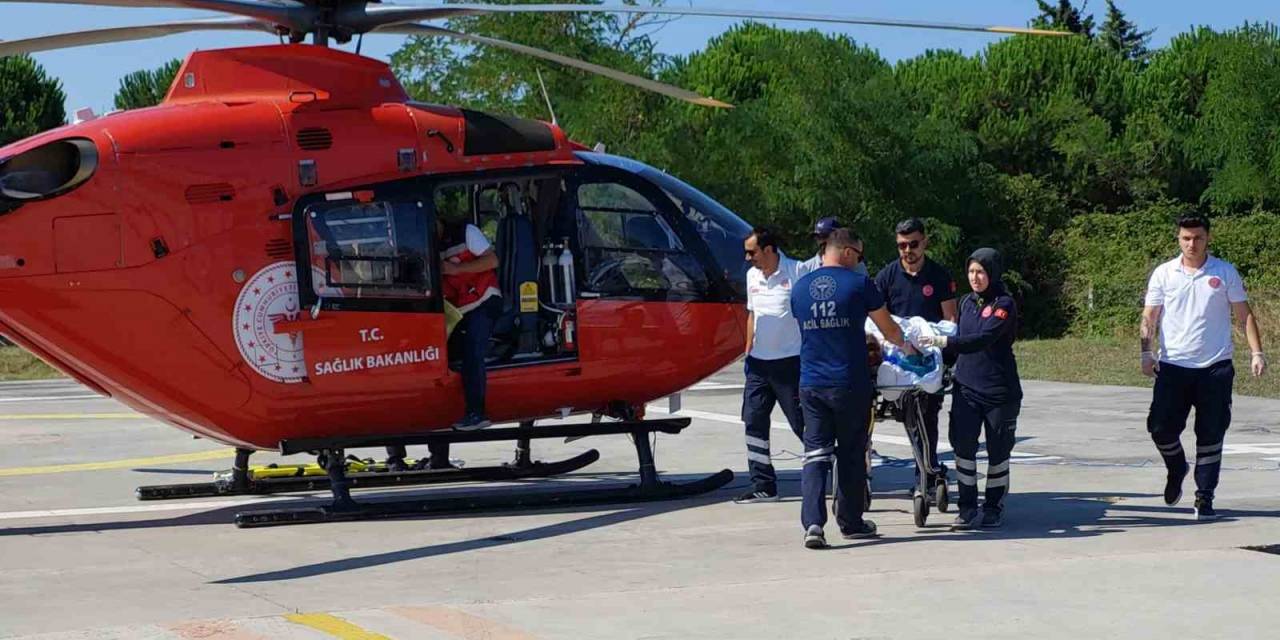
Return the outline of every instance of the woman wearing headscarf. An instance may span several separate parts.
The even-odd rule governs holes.
[[[972,291],[961,300],[957,334],[951,337],[925,338],[923,342],[941,347],[945,355],[956,357],[949,437],[954,453],[959,486],[959,513],[953,526],[960,529],[1001,527],[1003,520],[1003,502],[1009,486],[1009,458],[1015,442],[1016,424],[1023,394],[1012,348],[1018,323],[1018,311],[1002,280],[1001,256],[995,249],[981,248],[968,257],[966,272]],[[979,437],[985,426],[988,456],[985,499],[981,512],[978,507],[977,467],[976,458]]]

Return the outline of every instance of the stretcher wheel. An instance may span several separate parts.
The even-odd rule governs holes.
[[[945,513],[949,511],[950,504],[949,499],[949,492],[945,480],[937,484],[934,488],[934,500],[940,513]]]
[[[917,527],[923,528],[926,524],[930,509],[928,502],[928,498],[924,495],[920,493],[916,493],[913,497],[913,511],[914,521]]]

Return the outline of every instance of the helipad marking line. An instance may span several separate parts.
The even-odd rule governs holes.
[[[10,403],[39,401],[66,400],[103,399],[106,397],[95,394],[87,394],[85,395],[42,396],[4,398],[0,398],[0,403]]]
[[[489,619],[474,615],[456,608],[436,605],[438,606],[393,607],[386,610],[404,618],[430,626],[455,636],[466,638],[484,638],[490,640],[534,640],[535,637],[523,631],[509,627]]]
[[[284,619],[294,623],[321,631],[342,640],[393,640],[384,635],[368,631],[336,616],[322,613],[311,613],[309,614],[287,614]]]
[[[688,409],[682,409],[676,414],[729,424],[742,425],[741,417],[726,414]],[[872,442],[908,447],[912,446],[907,436],[900,436],[878,433],[873,433]],[[1062,459],[1057,456],[1050,456],[1027,452],[1013,451],[1010,457],[1016,462],[1038,462]],[[647,405],[647,411],[658,413],[668,413],[664,407],[656,404]],[[775,430],[791,431],[790,426],[782,422],[773,422],[771,428]],[[937,449],[939,454],[950,452],[951,448],[940,442]]]
[[[115,515],[171,511],[206,510],[245,505],[260,501],[265,498],[250,499],[175,503],[167,503],[125,506],[46,510],[7,512],[0,512],[0,521],[6,520],[35,519],[100,515]]]
[[[87,413],[81,414],[63,413],[61,414],[0,414],[0,421],[39,420],[68,420],[91,419],[149,419],[146,415],[134,413]]]
[[[6,477],[43,474],[128,468],[179,463],[204,461],[229,458],[234,456],[234,449],[228,448],[209,451],[109,461],[0,469],[0,477]]]

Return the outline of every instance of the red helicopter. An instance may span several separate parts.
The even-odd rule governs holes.
[[[0,42],[0,55],[155,37],[195,30],[261,30],[290,39],[290,44],[195,52],[186,59],[161,106],[112,114],[60,128],[0,148],[0,333],[83,384],[159,421],[238,448],[235,467],[216,482],[139,488],[141,499],[330,488],[332,506],[239,513],[238,526],[346,519],[491,506],[611,502],[668,498],[713,490],[732,480],[729,469],[685,486],[658,481],[647,436],[686,428],[689,419],[643,420],[644,403],[678,392],[734,361],[744,351],[744,263],[740,250],[751,226],[712,199],[663,171],[574,143],[555,124],[412,101],[385,63],[326,47],[369,32],[441,36],[518,51],[705,106],[729,106],[693,92],[522,45],[417,22],[488,13],[637,12],[1061,35],[1057,32],[773,12],[596,5],[457,5],[413,7],[345,0],[86,0],[77,4],[198,8],[231,13],[238,17],[107,29]],[[488,356],[490,415],[520,426],[465,433],[446,429],[463,411],[460,378],[450,362],[435,220],[468,219],[495,240],[504,307]],[[640,463],[641,483],[627,488],[481,498],[356,503],[349,488],[552,475],[577,469],[598,459],[595,451],[559,463],[533,463],[528,452],[531,438],[632,434]],[[499,468],[395,472],[344,456],[351,447],[517,440],[517,460]],[[297,467],[249,470],[248,455],[257,449],[316,453],[321,476]],[[534,426],[536,419],[593,413],[593,422]]]

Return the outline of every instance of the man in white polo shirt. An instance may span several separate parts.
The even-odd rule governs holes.
[[[1196,490],[1195,511],[1198,521],[1218,518],[1212,502],[1219,477],[1223,442],[1231,417],[1231,397],[1234,373],[1232,362],[1232,312],[1245,331],[1251,350],[1251,374],[1260,377],[1266,369],[1258,323],[1248,304],[1243,282],[1233,265],[1208,254],[1210,222],[1200,215],[1188,215],[1177,220],[1180,254],[1177,258],[1156,267],[1150,278],[1140,330],[1143,374],[1156,377],[1147,427],[1167,467],[1164,502],[1172,506],[1182,498],[1182,481],[1189,470],[1180,439],[1191,408],[1195,406],[1196,462],[1195,472]],[[1157,333],[1161,339],[1161,349],[1153,348]]]
[[[808,271],[801,263],[784,255],[778,246],[778,237],[772,229],[756,228],[744,243],[745,257],[752,265],[747,274],[748,299],[747,306],[746,379],[743,402],[742,417],[745,424],[748,464],[753,487],[734,500],[739,504],[778,501],[776,473],[771,463],[770,434],[772,412],[775,404],[780,406],[797,439],[803,437],[803,419],[799,403],[800,351],[801,341],[799,327],[790,310],[791,289],[794,283]]]

